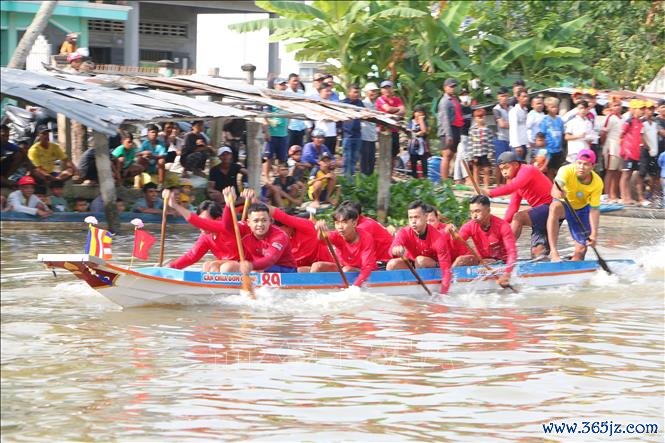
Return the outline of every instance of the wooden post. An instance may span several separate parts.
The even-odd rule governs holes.
[[[261,184],[262,155],[264,143],[264,138],[262,125],[260,122],[252,121],[247,121],[247,167],[249,178],[249,185],[259,196],[260,192]]]
[[[71,138],[70,136],[71,144],[71,151],[70,158],[74,164],[78,165],[78,164],[83,153],[87,148],[87,127],[82,124],[75,121],[71,123]]]
[[[391,133],[383,130],[378,130],[378,162],[377,166],[378,178],[377,207],[377,218],[380,223],[386,223],[389,206],[390,196],[390,187],[392,171],[392,138]]]
[[[58,135],[57,133],[58,143],[65,153],[67,154],[68,158],[72,159],[72,151],[71,128],[71,120],[63,114],[59,113],[57,115]],[[73,163],[77,164],[76,162]]]
[[[95,150],[95,160],[98,176],[100,193],[102,197],[108,227],[111,232],[118,233],[120,229],[120,222],[117,210],[116,201],[116,189],[114,179],[112,173],[110,156],[108,142],[108,136],[95,131],[93,137]]]

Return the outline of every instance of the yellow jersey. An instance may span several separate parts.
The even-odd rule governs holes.
[[[49,142],[48,148],[41,147],[43,146],[38,142],[31,146],[28,152],[28,157],[34,166],[43,168],[46,172],[51,173],[55,170],[57,160],[66,160],[68,158],[59,145]]]
[[[588,184],[581,183],[575,172],[576,164],[570,164],[560,168],[555,179],[563,187],[565,186],[566,195],[573,209],[577,210],[589,205],[593,208],[599,208],[601,196],[603,189],[603,180],[593,171],[591,171],[592,179]]]

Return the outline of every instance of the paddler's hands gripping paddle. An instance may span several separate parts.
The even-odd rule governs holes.
[[[343,281],[346,288],[350,286],[347,278],[343,271],[341,264],[327,234],[327,229],[325,229],[325,222],[321,221],[316,224],[317,229],[324,240],[330,253],[333,258],[338,271]],[[310,206],[306,209],[310,214],[310,220],[316,223],[315,214],[317,209]]]
[[[229,192],[225,197],[229,204],[232,211],[231,217],[233,226],[240,260],[241,263],[245,261],[245,257],[244,250],[241,239],[241,236],[235,211],[235,196],[233,192]],[[256,299],[251,278],[247,271],[242,271],[242,289],[250,294],[252,299]]]
[[[575,210],[573,208],[567,197],[566,193],[562,189],[556,180],[554,180],[554,183],[562,195],[564,203],[568,206],[568,208],[573,215],[577,223],[581,229],[585,236],[586,240],[590,242],[590,233],[586,229]],[[597,257],[597,261],[602,269],[609,274],[613,274],[609,267],[605,260],[601,257],[598,251],[594,245],[590,244],[590,245]]]

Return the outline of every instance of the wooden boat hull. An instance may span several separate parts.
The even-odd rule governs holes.
[[[97,257],[81,254],[40,254],[37,259],[50,268],[61,268],[71,272],[101,294],[120,306],[127,307],[161,304],[180,304],[203,303],[217,299],[221,296],[239,294],[241,287],[241,275],[237,273],[211,273],[194,270],[178,270],[169,268],[151,267],[132,269],[107,262]],[[578,285],[588,280],[599,267],[596,261],[579,261],[554,263],[544,262],[525,262],[517,264],[513,274],[518,284],[536,287]],[[344,288],[341,276],[335,272],[320,273],[251,273],[255,286],[272,288],[286,294],[313,292],[329,292]],[[374,271],[363,290],[373,293],[388,295],[425,295],[425,291],[408,270]],[[450,293],[463,293],[469,291],[495,291],[500,289],[493,276],[488,275],[487,270],[479,266],[453,268],[453,280]],[[436,268],[417,269],[422,279],[433,293],[437,293],[440,287],[440,270]],[[613,260],[609,264],[632,264],[632,260]],[[347,273],[348,281],[353,281],[358,273]]]

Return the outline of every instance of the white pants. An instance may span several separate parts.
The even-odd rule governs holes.
[[[455,159],[453,175],[454,180],[462,180],[469,176],[468,175],[463,165],[462,164],[462,160],[466,157],[465,153],[468,145],[468,135],[461,135],[459,144],[457,148],[457,151]]]

